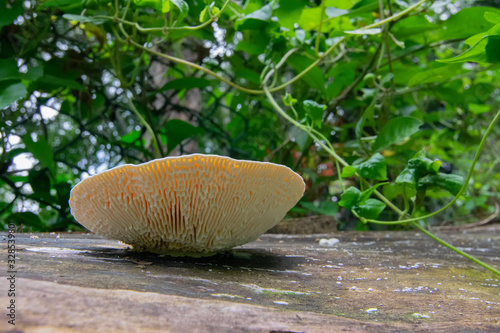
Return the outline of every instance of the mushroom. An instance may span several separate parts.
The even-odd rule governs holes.
[[[132,245],[136,250],[177,255],[208,255],[256,240],[259,236],[278,223],[303,195],[305,185],[302,177],[285,166],[271,163],[237,160],[227,157],[212,155],[193,154],[184,156],[158,159],[137,165],[122,165],[83,180],[72,189],[70,196],[71,213],[80,224],[97,234]]]

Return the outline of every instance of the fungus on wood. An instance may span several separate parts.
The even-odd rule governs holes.
[[[71,213],[80,224],[97,234],[132,245],[136,250],[179,255],[205,255],[237,246],[254,240],[278,223],[303,195],[305,185],[302,178],[288,167],[271,163],[238,160],[214,155],[193,154],[184,156],[159,159],[138,165],[122,165],[83,180],[72,189],[70,197]]]

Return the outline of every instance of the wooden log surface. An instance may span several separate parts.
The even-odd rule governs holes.
[[[4,309],[0,320],[0,332],[310,332],[365,331],[377,332],[406,331],[466,332],[475,330],[497,332],[500,328],[500,298],[499,277],[433,242],[424,235],[414,232],[344,232],[327,234],[301,235],[265,234],[258,240],[226,253],[207,258],[177,258],[130,251],[127,245],[90,234],[16,234],[16,326],[7,323],[8,287],[6,233],[2,237],[0,306]],[[446,240],[498,268],[500,261],[500,228],[494,226],[471,232],[440,234]]]

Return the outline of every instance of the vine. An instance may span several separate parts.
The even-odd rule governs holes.
[[[152,55],[166,59],[175,63],[185,65],[209,75],[244,93],[256,95],[263,94],[277,113],[289,123],[305,132],[326,152],[334,159],[340,183],[345,194],[348,190],[344,189],[343,170],[354,168],[340,156],[326,137],[310,123],[304,123],[299,120],[292,101],[287,104],[294,116],[289,115],[278,103],[273,95],[298,81],[323,62],[349,38],[355,34],[372,33],[374,29],[382,27],[381,32],[385,41],[381,43],[378,55],[374,62],[376,67],[380,67],[385,53],[392,74],[391,59],[389,48],[389,30],[386,26],[398,21],[428,1],[421,0],[396,14],[384,18],[384,10],[382,1],[379,2],[381,16],[379,21],[365,26],[359,29],[353,34],[348,34],[339,38],[323,52],[320,52],[321,31],[323,26],[329,19],[324,19],[325,0],[320,3],[321,13],[320,20],[317,26],[317,34],[314,40],[314,51],[316,58],[312,63],[293,77],[278,85],[272,84],[268,86],[268,81],[273,78],[273,82],[277,82],[278,71],[297,50],[296,48],[290,49],[275,66],[268,64],[260,75],[262,89],[251,89],[235,83],[208,68],[187,60],[157,51],[146,45],[137,42],[133,39],[137,32],[144,33],[159,32],[167,34],[171,31],[201,29],[216,21],[228,7],[230,1],[226,0],[218,11],[213,12],[213,4],[206,7],[209,14],[209,19],[198,26],[186,26],[182,27],[168,26],[153,28],[145,28],[137,23],[126,19],[130,6],[131,0],[129,0],[122,13],[116,0],[114,16],[95,15],[95,19],[109,20],[116,24],[118,28],[113,30],[117,39],[142,51]],[[491,121],[480,142],[464,183],[451,201],[439,209],[423,216],[413,217],[409,216],[409,205],[406,190],[403,190],[404,208],[400,209],[376,189],[383,183],[373,186],[356,170],[352,171],[351,175],[356,175],[362,186],[369,188],[363,192],[364,201],[372,195],[376,196],[384,206],[388,207],[398,214],[401,219],[394,221],[386,221],[364,217],[351,207],[347,207],[364,223],[392,225],[410,224],[437,242],[496,274],[500,275],[500,271],[451,245],[429,231],[419,223],[446,210],[456,203],[466,190],[489,134],[500,117],[500,110]],[[153,144],[157,156],[161,154],[156,133],[148,122],[135,107],[129,99],[129,105],[132,110],[145,125],[153,139]],[[391,81],[391,88],[387,94],[401,94],[401,91],[394,91],[394,81],[391,73],[381,81]],[[365,71],[344,92],[344,97],[358,83],[364,78]],[[132,33],[126,30],[133,29]],[[341,51],[338,56],[343,56]]]

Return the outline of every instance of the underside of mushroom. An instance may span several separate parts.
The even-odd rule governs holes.
[[[72,189],[70,201],[71,213],[79,223],[95,233],[130,244],[137,250],[178,255],[209,254],[234,247],[252,241],[279,222],[303,195],[305,185],[301,177],[287,167],[278,164],[236,160],[222,156],[196,154],[155,160],[139,165],[123,165],[85,179]]]

